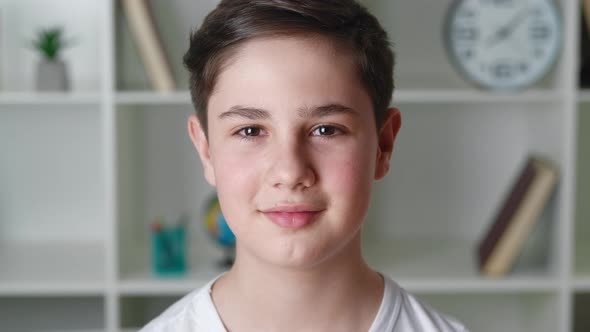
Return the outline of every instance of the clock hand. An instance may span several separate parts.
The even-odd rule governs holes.
[[[512,33],[524,20],[528,16],[529,12],[530,12],[528,8],[524,8],[515,15],[513,17],[508,23],[499,29],[493,34],[489,37],[487,39],[486,43],[488,47],[495,45],[496,43],[509,37]]]
[[[524,8],[515,16],[513,20],[512,19],[506,27],[506,34],[509,35],[525,20],[528,15],[529,15],[530,11],[528,8]]]

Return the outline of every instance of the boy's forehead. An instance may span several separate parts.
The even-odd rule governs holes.
[[[297,48],[303,50],[307,50],[312,49],[326,51],[325,55],[334,57],[344,52],[345,48],[335,40],[327,36],[314,33],[303,34],[281,35],[275,35],[255,37],[240,44],[238,49],[245,53],[267,48],[278,48],[279,50],[285,48]]]
[[[258,70],[269,68],[275,71],[279,69],[298,69],[302,72],[311,67],[330,69],[337,75],[349,74],[357,69],[351,51],[337,45],[337,43],[324,36],[314,35],[297,35],[293,36],[280,36],[258,37],[244,42],[236,47],[229,58],[223,66],[219,74],[218,81],[223,81],[226,76],[231,76],[231,79],[236,79],[236,75],[249,74],[241,79],[247,79],[255,78],[266,72]],[[316,73],[321,75],[321,70]]]
[[[357,69],[351,55],[339,51],[328,38],[313,36],[301,36],[299,37],[273,37],[257,38],[246,42],[238,48],[219,74],[215,88],[209,99],[209,111],[220,113],[236,105],[272,108],[281,105],[290,105],[298,109],[303,106],[337,103],[356,108],[360,106],[360,99],[370,99],[357,74]]]

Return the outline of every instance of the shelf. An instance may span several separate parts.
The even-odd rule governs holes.
[[[431,103],[522,103],[544,103],[559,102],[565,98],[564,94],[554,90],[534,90],[518,93],[498,93],[476,90],[470,90],[452,89],[448,90],[440,89],[426,89],[422,90],[416,89],[405,90],[401,89],[394,92],[393,103],[422,103],[426,104]]]
[[[557,291],[560,287],[560,280],[556,278],[537,277],[532,276],[528,277],[509,277],[499,280],[488,280],[484,278],[464,279],[457,278],[424,280],[400,279],[395,281],[401,286],[411,292],[436,294],[482,293],[510,292],[515,294],[520,293],[540,293]]]
[[[574,303],[573,304],[574,308],[573,317],[574,327],[573,332],[585,332],[590,331],[590,317],[588,313],[590,309],[590,293],[577,293],[573,299]]]
[[[0,331],[18,331],[22,332],[29,331],[81,332],[100,331],[104,331],[105,326],[104,321],[104,311],[105,302],[103,297],[95,297],[79,296],[66,298],[62,297],[0,297]]]
[[[97,244],[58,243],[60,244],[0,244],[0,266],[9,268],[0,268],[0,296],[17,295],[103,295],[106,289],[105,280],[105,259],[102,246]]]
[[[430,306],[442,312],[458,319],[471,331],[486,332],[508,331],[531,332],[549,332],[562,331],[555,317],[555,312],[559,311],[558,293],[554,292],[527,294],[517,294],[510,292],[499,292],[492,294],[454,294],[450,295],[428,294],[415,294],[419,300],[426,302]]]
[[[172,104],[191,105],[191,99],[189,91],[180,91],[169,93],[161,93],[149,91],[120,92],[116,93],[115,102],[120,105],[133,105]]]
[[[116,285],[119,293],[125,295],[184,295],[203,286],[223,271],[212,269],[190,270],[187,275],[180,277],[159,278],[153,275],[146,269],[133,273],[129,273],[124,276],[123,280]]]
[[[578,93],[578,102],[590,102],[590,89],[580,89]]]
[[[61,93],[57,92],[53,93],[49,92],[44,93],[42,92],[2,92],[0,95],[0,105],[25,105],[23,106],[32,105],[97,105],[101,103],[101,97],[99,93],[82,93],[78,92],[70,93]]]
[[[563,94],[557,91],[546,90],[535,90],[519,93],[497,93],[473,90],[452,90],[426,89],[422,90],[410,89],[401,89],[395,91],[393,97],[393,103],[429,104],[434,103],[544,103],[559,102],[564,98]],[[169,93],[161,93],[150,91],[135,91],[133,92],[118,92],[116,95],[116,103],[119,105],[146,105],[169,104],[191,105],[190,91],[180,91]]]
[[[577,159],[577,169],[575,199],[576,206],[575,219],[574,271],[576,277],[586,278],[590,278],[590,207],[588,200],[590,193],[590,112],[586,111],[590,108],[586,103],[579,106],[580,110],[577,121],[577,149],[576,153]]]
[[[574,283],[573,281],[575,291],[577,291],[590,292],[590,276],[588,277],[579,277],[574,280]]]
[[[119,299],[120,318],[121,316],[119,327],[124,329],[124,331],[137,331],[159,315],[171,305],[180,299],[180,296],[124,296]]]
[[[365,254],[370,265],[379,271],[391,277],[403,287],[413,292],[448,293],[481,292],[500,292],[504,291],[519,292],[541,292],[558,290],[560,283],[556,275],[552,275],[546,267],[529,267],[517,264],[513,272],[505,277],[496,279],[483,276],[478,272],[473,255],[474,246],[472,242],[459,239],[440,239],[436,240],[416,239],[393,239],[388,245],[384,243],[373,243],[365,247]]]
[[[586,278],[586,277],[590,278],[590,245],[587,239],[584,240],[582,235],[577,234],[576,239],[575,254],[575,277]],[[578,229],[577,232],[584,234],[588,234],[582,229]]]

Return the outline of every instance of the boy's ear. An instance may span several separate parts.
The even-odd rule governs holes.
[[[375,180],[381,179],[387,174],[390,167],[390,161],[392,154],[396,137],[401,127],[401,114],[398,108],[389,108],[387,111],[387,116],[378,135],[378,144],[376,165],[375,172]]]
[[[208,140],[205,134],[200,122],[198,118],[194,114],[188,117],[188,127],[189,135],[198,153],[202,163],[204,171],[204,175],[209,184],[215,187],[215,177],[212,164],[211,159]]]

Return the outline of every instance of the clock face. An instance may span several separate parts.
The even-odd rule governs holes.
[[[552,0],[456,0],[449,10],[445,30],[447,51],[454,64],[464,76],[484,88],[510,90],[527,87],[540,79],[549,71],[556,60],[561,46],[561,21],[559,11]]]

